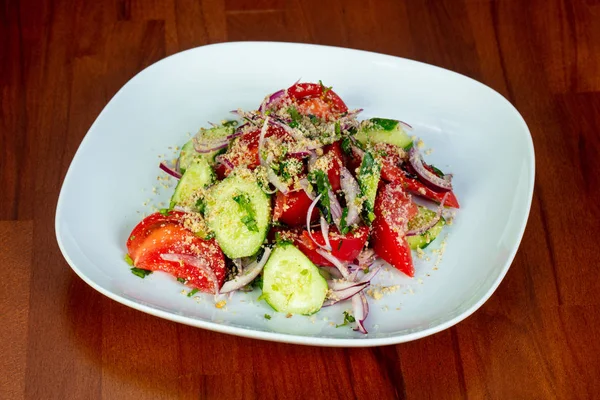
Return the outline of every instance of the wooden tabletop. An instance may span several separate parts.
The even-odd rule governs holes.
[[[1,0],[0,11],[0,263],[4,271],[0,286],[0,399],[88,399],[205,398],[226,399],[311,398],[506,399],[553,399],[598,398],[600,391],[600,252],[598,248],[600,209],[600,0],[259,0],[111,0],[103,1]],[[114,302],[93,290],[72,272],[58,250],[54,232],[54,213],[60,186],[73,155],[85,133],[112,95],[138,71],[167,55],[204,44],[240,40],[265,40],[316,43],[363,49],[414,59],[457,71],[485,83],[506,96],[524,116],[533,136],[537,162],[537,176],[531,212],[523,241],[510,271],[492,298],[472,316],[451,329],[411,343],[370,349],[329,349],[270,343],[215,333],[152,317]]]

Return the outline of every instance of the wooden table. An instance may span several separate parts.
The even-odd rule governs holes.
[[[290,0],[205,0],[15,1],[0,1],[0,264],[4,271],[0,293],[0,398],[75,399],[174,398],[395,398],[472,399],[598,398],[600,391],[600,253],[597,246],[600,214],[600,0],[404,0]],[[416,342],[372,349],[327,349],[269,343],[219,334],[162,320],[122,306],[91,289],[70,270],[55,244],[54,213],[60,185],[73,155],[88,128],[114,93],[138,71],[169,54],[204,44],[237,40],[271,40],[316,43],[371,50],[427,62],[471,76],[502,93],[520,110],[532,131],[537,157],[537,177],[531,213],[521,248],[506,278],[492,298],[470,318],[448,330]]]

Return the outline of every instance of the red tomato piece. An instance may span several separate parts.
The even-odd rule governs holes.
[[[308,110],[307,114],[312,114],[317,116],[323,118],[330,113],[342,114],[348,111],[347,107],[340,97],[332,90],[325,87],[319,83],[298,83],[287,89],[288,95],[300,105],[299,112],[302,112],[301,109],[311,108],[310,106],[314,105],[315,109],[321,109],[325,104],[330,111],[324,116],[318,115]],[[300,106],[309,99],[319,99],[323,101],[323,103],[318,102],[308,103],[307,106]]]
[[[232,142],[231,146],[226,153],[220,156],[228,161],[228,163],[220,163],[215,171],[220,180],[226,177],[233,170],[226,164],[231,164],[234,168],[240,166],[245,165],[248,169],[252,170],[260,165],[260,161],[258,151],[261,128],[257,129],[247,132]],[[283,129],[277,126],[269,125],[265,137],[266,138],[274,136],[279,139],[288,140],[292,140],[291,136]]]
[[[191,255],[198,258],[215,273],[219,288],[225,281],[226,269],[224,255],[215,240],[204,240],[196,236],[189,230],[184,227],[181,218],[184,213],[174,212],[167,216],[156,213],[146,218],[135,227],[127,242],[128,251],[133,260],[136,267],[148,270],[166,272],[176,277],[185,279],[188,286],[207,292],[214,292],[214,285],[201,269],[183,262],[164,261],[160,256],[167,253]]]
[[[361,226],[343,236],[336,227],[332,227],[328,235],[332,249],[331,254],[341,261],[348,262],[354,261],[364,247],[369,235],[369,228],[365,226]],[[329,266],[333,266],[333,264],[320,255],[316,250],[320,248],[312,240],[306,230],[300,231],[289,231],[283,234],[284,239],[286,237],[290,238],[299,249],[316,265]],[[313,236],[317,242],[324,245],[325,243],[321,230],[313,231]]]
[[[336,192],[341,189],[340,178],[340,174],[341,168],[343,164],[343,153],[341,147],[341,143],[342,142],[338,141],[324,147],[324,155],[332,158],[331,166],[327,172],[329,181],[332,187],[332,191]]]
[[[286,195],[278,191],[275,200],[275,204],[273,214],[273,220],[282,222],[292,227],[298,226],[302,226],[306,224],[306,216],[312,201],[303,190],[299,191],[290,192]],[[315,207],[311,216],[311,221],[315,221],[318,217],[318,208]]]
[[[392,182],[382,187],[378,194],[375,204],[375,219],[373,222],[373,239],[372,241],[373,249],[377,255],[390,264],[410,277],[414,276],[414,267],[410,249],[405,236],[408,221],[417,214],[418,210],[416,206],[409,198],[404,191],[401,182]]]

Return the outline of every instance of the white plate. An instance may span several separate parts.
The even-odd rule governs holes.
[[[73,270],[93,288],[121,303],[147,313],[178,322],[220,332],[261,339],[302,344],[330,346],[372,346],[406,342],[446,329],[470,315],[490,297],[508,270],[523,234],[531,203],[534,180],[534,151],[528,128],[517,110],[497,92],[465,76],[407,59],[356,50],[300,44],[244,42],[206,46],[179,53],[150,66],[128,82],[107,105],[82,141],[63,183],[56,214],[56,234],[61,251]],[[366,324],[369,334],[364,336],[347,327],[334,328],[342,319],[342,311],[350,308],[350,303],[324,309],[312,317],[276,315],[264,302],[255,301],[259,293],[235,294],[224,309],[216,309],[210,296],[202,295],[199,302],[180,294],[183,287],[165,274],[156,273],[142,280],[132,274],[123,259],[128,233],[151,208],[142,205],[149,199],[155,205],[168,199],[173,189],[165,190],[157,180],[159,155],[174,158],[172,147],[183,144],[200,126],[229,117],[228,110],[256,108],[266,94],[291,85],[300,78],[304,81],[322,81],[333,88],[351,108],[365,108],[361,117],[379,116],[404,120],[414,126],[414,131],[434,152],[425,158],[454,176],[455,191],[462,205],[454,224],[449,227],[445,254],[435,270],[436,255],[430,253],[431,261],[416,260],[417,276],[411,280],[393,271],[378,274],[385,285],[399,284],[401,289],[377,301],[370,299],[371,311]],[[271,321],[264,318],[265,312],[272,315]]]

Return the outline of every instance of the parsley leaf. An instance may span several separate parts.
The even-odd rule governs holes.
[[[239,208],[247,214],[241,218],[241,221],[250,231],[257,232],[259,231],[255,217],[255,213],[253,208],[251,202],[250,198],[248,194],[244,192],[233,197],[233,200],[241,207]]]
[[[288,108],[288,112],[290,115],[292,119],[292,121],[297,122],[301,120],[302,118],[302,117],[298,111],[295,106],[292,106]]]
[[[223,121],[222,124],[225,127],[236,127],[238,125],[238,121],[234,120],[225,120],[227,121]]]
[[[345,154],[351,155],[352,153],[352,142],[350,138],[348,137],[344,137],[341,142],[341,146],[342,150]]]
[[[159,213],[163,215],[164,216],[168,216],[172,209],[170,208],[163,208],[159,210]]]
[[[429,166],[438,177],[442,177],[443,178],[445,174],[439,169],[433,165],[431,163]]]
[[[319,118],[314,115],[310,114],[312,115],[309,115],[309,118],[311,122],[315,125],[319,123]]]
[[[264,314],[264,318],[268,320],[272,319],[271,318],[271,315],[267,314]]]
[[[329,191],[331,187],[328,177],[323,170],[314,170],[308,174],[308,179],[309,181],[321,196],[318,205],[320,210],[322,214],[329,223],[333,223],[333,219],[331,213],[329,195]]]
[[[336,121],[334,128],[335,134],[337,135],[341,135],[341,126],[339,121]]]
[[[321,80],[319,80],[319,84],[320,84],[322,90],[322,94],[325,95],[328,91],[332,90],[332,86],[328,87],[327,87],[323,84]]]
[[[344,316],[344,322],[341,324],[336,324],[336,328],[348,325],[350,323],[352,323],[356,321],[353,315],[349,314],[349,313],[345,311],[343,312]]]
[[[185,284],[186,280],[183,278],[179,277],[178,276],[177,281],[183,284]]]
[[[191,297],[198,292],[199,292],[199,289],[195,288],[191,290],[187,295],[187,297]]]
[[[348,207],[344,207],[342,211],[342,213],[340,223],[340,227],[341,233],[345,235],[345,234],[349,232],[350,228],[351,227],[347,226],[347,221],[346,221],[348,213]]]
[[[152,273],[152,271],[138,268],[136,267],[132,268],[131,267],[131,272],[135,275],[143,279],[144,278]]]

